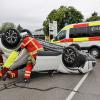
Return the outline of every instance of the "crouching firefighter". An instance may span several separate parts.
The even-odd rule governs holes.
[[[29,82],[30,81],[30,77],[32,70],[36,63],[37,53],[37,51],[42,50],[43,50],[43,46],[34,38],[32,36],[27,30],[27,32],[24,30],[23,29],[21,33],[20,33],[22,40],[21,39],[22,42],[20,46],[21,49],[25,49],[23,48],[27,49],[27,53],[28,52],[30,56],[26,66],[25,68],[24,81],[25,82]]]

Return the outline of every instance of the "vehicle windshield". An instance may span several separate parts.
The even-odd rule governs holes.
[[[61,30],[55,38],[55,40],[61,40],[65,38],[66,38],[66,30],[62,30],[62,32]]]

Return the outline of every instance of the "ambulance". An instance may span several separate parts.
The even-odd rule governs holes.
[[[100,21],[93,21],[91,22],[86,22],[74,24],[71,24],[64,27],[52,41],[54,43],[59,44],[65,46],[72,46],[80,50],[82,50],[86,51],[96,58],[99,58],[100,56]]]

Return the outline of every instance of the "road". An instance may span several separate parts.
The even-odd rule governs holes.
[[[34,73],[32,74],[32,78],[31,82],[27,84],[23,83],[16,83],[16,87],[15,85],[11,85],[11,86],[1,91],[0,92],[0,100],[100,100],[100,58],[98,61],[97,59],[97,64],[94,70],[87,75],[78,75],[72,74],[74,75],[65,74],[57,73],[59,74],[54,74],[54,76],[52,77],[45,73]],[[4,82],[5,81],[0,80],[0,89],[5,86],[3,85],[6,84],[15,80],[17,79],[8,79],[8,80]],[[75,90],[77,87],[77,91]],[[80,83],[81,80],[81,85]],[[21,80],[20,78],[19,80]]]

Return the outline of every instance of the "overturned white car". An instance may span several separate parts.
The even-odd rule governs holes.
[[[34,71],[55,71],[65,73],[85,73],[90,71],[93,70],[94,66],[96,65],[96,61],[95,58],[94,58],[90,55],[83,52],[79,51],[72,47],[65,47],[61,46],[46,42],[42,40],[39,40],[42,45],[43,45],[46,50],[47,51],[43,51],[39,52],[38,53],[36,64],[33,70]],[[11,29],[9,30],[5,33],[4,33],[0,39],[0,48],[4,53],[4,54],[7,58],[8,56],[12,51],[17,49],[20,44],[20,36],[18,31],[14,29]],[[25,65],[27,61],[29,56],[26,50],[27,49],[23,49],[20,53],[19,56],[18,56],[13,64],[10,69],[12,70],[18,68],[16,69],[20,69],[23,65]]]

